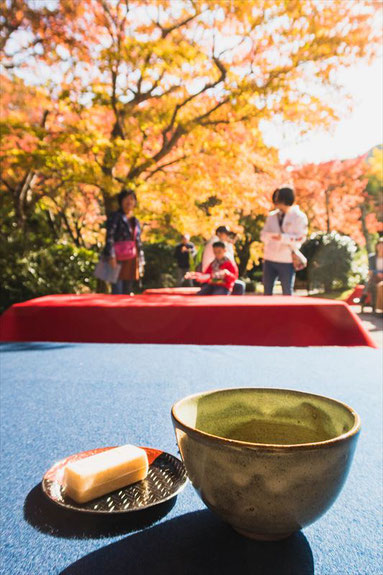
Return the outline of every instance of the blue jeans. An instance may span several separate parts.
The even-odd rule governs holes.
[[[206,283],[201,287],[201,290],[195,295],[230,295],[230,291],[225,287],[221,285],[214,285]]]
[[[282,263],[265,260],[263,266],[263,275],[264,295],[272,295],[275,282],[278,277],[282,286],[283,295],[292,295],[295,276],[295,271],[292,263]]]
[[[111,284],[112,286],[112,294],[117,295],[125,294],[129,294],[133,291],[133,287],[134,281],[132,280],[119,280],[115,283]]]

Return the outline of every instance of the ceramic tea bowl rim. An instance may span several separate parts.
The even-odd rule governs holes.
[[[185,432],[209,443],[224,444],[228,446],[274,451],[281,451],[312,449],[335,446],[344,441],[358,434],[361,428],[361,422],[360,417],[355,410],[345,403],[336,399],[321,395],[302,391],[280,388],[248,387],[242,387],[238,388],[224,388],[200,392],[186,396],[174,403],[171,409],[171,416],[174,424]],[[235,391],[248,391],[250,390],[280,392],[323,399],[339,405],[346,409],[352,416],[354,420],[354,424],[349,431],[330,439],[317,442],[309,442],[297,444],[280,444],[249,442],[226,438],[205,432],[190,426],[182,422],[175,413],[180,404],[196,397],[200,397],[217,393]]]

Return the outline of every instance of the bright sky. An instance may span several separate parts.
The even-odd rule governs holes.
[[[280,149],[280,161],[291,160],[295,163],[318,162],[334,159],[342,159],[355,157],[369,151],[372,147],[383,143],[383,60],[381,56],[371,65],[361,65],[342,71],[339,75],[339,81],[353,97],[353,108],[351,112],[345,111],[345,115],[330,133],[317,131],[312,131],[298,140],[296,134],[288,133],[282,135],[279,129],[274,129],[269,126],[264,134],[266,143]]]

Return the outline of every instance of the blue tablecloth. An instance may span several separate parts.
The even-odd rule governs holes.
[[[32,575],[59,573],[93,575],[145,574],[190,575],[211,574],[308,575],[378,575],[381,571],[380,537],[381,475],[381,351],[365,348],[267,348],[200,346],[17,343],[1,345],[1,416],[2,450],[1,459],[2,573]],[[155,447],[178,454],[170,417],[170,408],[174,401],[190,393],[215,388],[237,386],[283,387],[311,391],[343,400],[358,411],[362,419],[362,432],[350,474],[342,493],[328,513],[310,527],[284,541],[273,543],[253,542],[239,536],[206,509],[189,484],[173,504],[166,504],[154,511],[111,518],[88,516],[66,512],[47,500],[38,486],[42,475],[54,462],[70,454],[100,446],[130,443]]]

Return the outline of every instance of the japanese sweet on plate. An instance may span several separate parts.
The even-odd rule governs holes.
[[[64,471],[64,482],[66,494],[78,503],[86,502],[146,478],[148,471],[148,458],[144,449],[128,444],[93,455],[89,457],[68,463]]]

